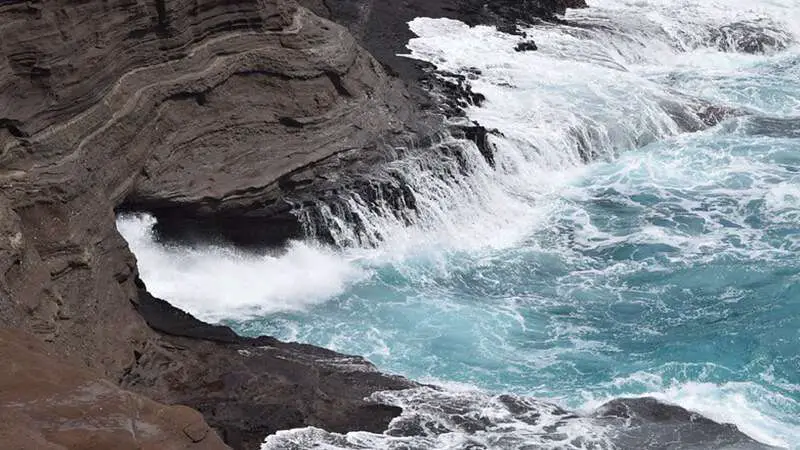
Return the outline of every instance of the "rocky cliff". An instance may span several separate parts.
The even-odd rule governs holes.
[[[143,320],[135,259],[115,227],[115,208],[140,207],[164,216],[219,227],[253,212],[268,229],[261,236],[239,235],[242,240],[276,241],[300,233],[296,219],[290,215],[291,197],[345,159],[340,155],[357,153],[362,160],[382,159],[381,146],[409,138],[415,126],[425,127],[402,83],[388,75],[345,29],[287,1],[65,1],[2,3],[0,9],[0,325],[26,331],[46,344],[46,352],[96,376],[165,402],[180,402],[199,408],[230,444],[253,449],[264,435],[277,429],[312,424],[342,431],[353,428],[378,429],[398,412],[393,408],[375,409],[362,399],[372,390],[402,386],[409,383],[363,370],[366,365],[338,365],[321,362],[345,357],[301,346],[288,353],[261,344],[193,339],[156,332]],[[49,395],[44,387],[31,385],[30,391]]]

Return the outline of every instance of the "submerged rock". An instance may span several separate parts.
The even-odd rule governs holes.
[[[682,96],[678,96],[675,100],[662,100],[660,104],[661,108],[671,117],[682,131],[687,132],[694,132],[703,130],[716,125],[728,119],[748,115],[748,112],[740,108],[723,105],[716,105],[702,99]]]
[[[747,134],[774,137],[779,138],[800,139],[800,117],[777,117],[751,116],[744,123],[744,129]]]
[[[618,420],[618,431],[613,440],[621,448],[697,449],[724,448],[743,450],[754,450],[775,448],[756,441],[743,433],[734,424],[718,423],[696,413],[687,410],[679,406],[663,403],[653,398],[624,398],[612,400],[599,408],[593,416],[602,420]]]
[[[710,42],[722,51],[739,52],[754,54],[783,50],[794,41],[789,33],[772,27],[769,23],[751,22],[737,22],[712,30],[710,34]]]
[[[531,40],[529,41],[525,41],[518,43],[515,47],[515,51],[519,52],[534,51],[538,50],[538,48],[535,42]]]

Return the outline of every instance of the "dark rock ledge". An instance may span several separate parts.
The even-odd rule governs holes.
[[[441,421],[436,427],[415,413],[400,417],[402,409],[365,398],[382,398],[376,392],[419,388],[441,392],[436,386],[420,385],[400,377],[381,374],[372,364],[360,357],[344,355],[314,346],[282,342],[270,337],[241,337],[225,326],[207,324],[149,294],[138,279],[139,297],[134,305],[150,327],[165,335],[159,351],[137,359],[120,381],[121,387],[145,393],[158,401],[188,405],[201,412],[228,444],[236,448],[256,449],[266,436],[284,428],[314,426],[338,433],[360,430],[400,437],[426,436],[452,432],[470,434],[491,430],[492,420],[481,416],[479,404],[459,402],[447,396],[418,399],[446,415],[433,419]],[[617,448],[655,449],[736,448],[742,450],[767,450],[773,448],[759,443],[741,432],[735,425],[715,422],[694,412],[650,398],[618,398],[604,404],[586,417],[535,399],[501,394],[498,399],[515,419],[536,425],[543,409],[562,417],[546,431],[557,441],[564,426],[575,420],[589,419],[596,425],[613,429],[611,440]],[[185,357],[182,352],[203,358],[202,365]]]
[[[183,404],[197,409],[217,431],[226,443],[236,449],[257,449],[266,436],[282,429],[313,426],[340,433],[359,430],[381,433],[388,427],[390,421],[401,413],[402,409],[364,400],[376,391],[406,389],[417,385],[401,377],[381,374],[371,363],[360,357],[345,355],[310,345],[282,342],[270,337],[247,338],[239,336],[228,327],[207,324],[149,294],[138,279],[139,294],[134,306],[150,327],[162,334],[161,341],[142,352],[124,372],[120,380],[121,387],[143,393],[156,400],[170,404]]]

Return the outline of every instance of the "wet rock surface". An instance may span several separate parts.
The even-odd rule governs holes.
[[[751,439],[731,424],[718,423],[678,406],[668,404],[649,397],[616,399],[604,404],[591,414],[583,415],[568,411],[558,406],[532,398],[507,394],[491,397],[475,393],[445,393],[422,387],[409,393],[387,394],[390,398],[401,399],[414,410],[393,422],[388,434],[395,436],[435,436],[455,431],[470,435],[509,427],[519,429],[520,441],[515,443],[513,435],[507,437],[507,442],[497,438],[501,448],[518,448],[517,445],[534,445],[534,436],[542,442],[564,442],[568,434],[567,430],[574,422],[580,422],[587,428],[586,443],[592,449],[590,429],[600,431],[601,441],[610,442],[618,449],[714,449],[726,448],[748,450],[764,450],[773,448]],[[477,438],[474,448],[489,448]],[[533,433],[526,438],[526,432]]]
[[[527,40],[529,41],[525,41],[518,43],[515,47],[515,51],[519,52],[534,51],[538,50],[538,48],[535,42],[531,40]]]
[[[768,23],[752,22],[738,22],[723,26],[710,32],[709,41],[723,51],[757,54],[782,50],[788,47],[793,41],[792,36],[786,32],[776,29]]]
[[[717,125],[725,121],[736,117],[747,116],[750,112],[742,109],[723,105],[716,105],[704,100],[693,98],[685,98],[682,102],[668,101],[664,101],[659,105],[676,123],[682,132],[694,132],[703,130]]]
[[[594,414],[597,419],[618,421],[619,432],[614,438],[615,443],[622,448],[683,449],[732,448],[746,450],[769,449],[773,447],[762,444],[752,439],[740,431],[735,425],[716,422],[678,406],[662,403],[652,397],[615,399],[601,406]]]
[[[250,338],[238,336],[229,327],[207,324],[147,293],[143,283],[139,282],[139,294],[135,306],[150,326],[164,334],[160,340],[149,343],[120,378],[120,386],[146,394],[157,401],[181,404],[196,408],[233,448],[258,449],[265,436],[282,429],[315,426],[334,432],[360,430],[381,433],[402,410],[397,407],[366,400],[373,392],[411,388],[417,385],[403,378],[381,374],[372,364],[360,357],[341,354],[310,345],[285,343],[269,337]]]
[[[403,414],[391,423],[387,432],[381,435],[361,436],[356,442],[343,436],[312,429],[300,430],[270,437],[267,441],[269,449],[302,449],[307,442],[350,449],[371,448],[452,448],[480,450],[501,449],[590,448],[682,450],[717,449],[764,450],[774,448],[756,442],[730,424],[718,423],[680,407],[649,398],[622,398],[613,400],[588,413],[571,412],[551,403],[528,397],[510,394],[494,396],[478,391],[453,391],[424,386],[405,390],[375,393],[372,397],[377,400],[403,407]]]

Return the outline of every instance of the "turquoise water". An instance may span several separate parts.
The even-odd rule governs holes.
[[[301,312],[285,312],[232,324],[245,334],[269,334],[366,356],[382,369],[417,379],[464,383],[492,393],[510,392],[544,398],[578,409],[618,396],[650,394],[736,424],[744,431],[773,445],[800,446],[800,133],[800,58],[790,51],[767,57],[721,57],[722,66],[639,67],[639,81],[676,88],[752,112],[753,116],[732,119],[704,132],[668,136],[638,148],[620,151],[588,166],[552,191],[528,203],[531,209],[547,204],[545,215],[507,247],[463,251],[424,247],[390,263],[358,262],[369,275],[327,301]]]
[[[467,111],[469,117],[503,134],[493,137],[498,167],[488,167],[474,147],[464,147],[471,173],[445,180],[425,168],[439,163],[400,162],[419,205],[418,223],[409,228],[363,209],[362,221],[387,240],[365,248],[328,248],[309,242],[293,243],[285,254],[253,256],[221,248],[181,249],[160,247],[151,237],[152,218],[121,218],[120,228],[136,254],[146,283],[152,292],[205,319],[227,323],[244,335],[266,334],[367,357],[382,370],[446,386],[450,395],[484,409],[487,395],[509,393],[544,399],[585,412],[614,397],[649,395],[734,425],[763,443],[800,449],[800,47],[796,46],[800,9],[794,0],[774,0],[754,6],[744,1],[594,1],[589,9],[570,13],[569,19],[600,28],[539,27],[527,30],[541,50],[520,55],[512,50],[518,37],[446,20],[417,19],[409,25],[420,37],[408,44],[410,54],[451,72],[480,73],[472,87],[487,96],[487,104]],[[760,56],[708,44],[709,29],[754,18],[766,29],[780,31],[786,42]],[[300,429],[268,441],[265,449],[325,443],[330,448],[403,448],[409,441],[359,433],[342,439],[315,429]],[[742,113],[700,133],[683,133],[668,110],[690,111],[698,98]],[[463,448],[473,435],[414,441],[419,448]],[[414,410],[429,398],[400,395],[386,399]],[[498,435],[518,433],[522,442],[532,442],[541,431],[500,429]],[[576,149],[587,144],[598,159],[584,165]],[[341,242],[351,242],[343,225]]]
[[[792,445],[800,435],[800,156],[800,140],[748,136],[745,119],[708,132],[655,143],[610,162],[593,164],[574,184],[544,225],[512,248],[485,252],[425,253],[402,263],[365,267],[371,275],[326,302],[299,313],[281,313],[232,324],[244,334],[268,334],[366,356],[384,370],[415,378],[467,383],[486,390],[531,395],[578,408],[595,399],[659,392],[669,399],[716,410],[708,413],[738,420],[777,441]],[[736,411],[740,401],[746,409]]]

